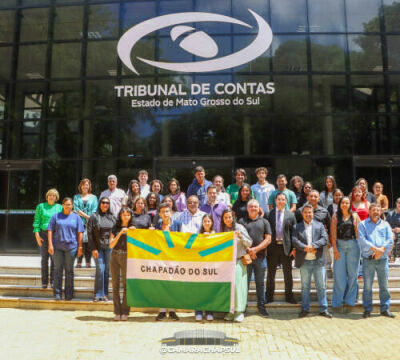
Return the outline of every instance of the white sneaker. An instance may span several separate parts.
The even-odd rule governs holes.
[[[195,320],[198,321],[202,321],[203,319],[203,318],[202,314],[198,314],[195,316]]]
[[[128,319],[128,315],[121,315],[121,321],[127,321]]]
[[[209,321],[213,321],[214,319],[213,315],[211,314],[207,314],[206,318],[208,322]]]
[[[234,320],[236,322],[242,322],[244,319],[244,315],[243,313],[239,313],[235,315]]]
[[[121,316],[119,315],[115,315],[114,319],[112,320],[116,321],[120,321],[121,320]]]

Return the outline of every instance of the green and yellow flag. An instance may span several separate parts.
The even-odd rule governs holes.
[[[234,288],[236,257],[236,243],[233,232],[219,233],[207,235],[151,230],[136,230],[128,230],[127,247],[127,305],[134,307],[167,308],[202,310],[225,312],[234,311]]]

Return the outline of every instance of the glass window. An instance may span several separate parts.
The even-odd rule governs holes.
[[[22,5],[44,5],[49,4],[50,0],[22,0]]]
[[[348,111],[348,94],[345,76],[335,75],[316,75],[312,77],[313,95],[313,107],[315,111],[324,113]]]
[[[89,9],[89,18],[88,35],[88,39],[99,39],[118,36],[119,20],[119,4],[108,4],[106,5],[91,5]]]
[[[400,36],[387,36],[387,47],[388,53],[389,71],[398,71],[400,68]]]
[[[271,1],[271,27],[274,33],[277,32],[307,32],[306,8],[306,4],[305,0],[291,1],[293,0],[281,0],[277,1]]]
[[[156,51],[155,40],[154,38],[144,38],[136,44],[132,50],[131,54],[132,64],[136,70],[140,74],[150,74],[154,73],[156,68],[143,62],[136,57],[140,56],[141,58],[154,60]],[[122,75],[133,75],[132,71],[123,64],[122,67]],[[159,51],[159,57],[167,55],[166,51],[168,51],[168,54],[171,54],[170,48],[166,50],[163,46]],[[162,71],[166,72],[168,71],[159,69],[158,71]],[[115,52],[115,56],[117,56],[116,51],[114,50],[112,51]],[[171,74],[170,70],[167,74]]]
[[[390,112],[396,113],[399,111],[400,107],[400,76],[391,75],[389,78],[389,86],[390,92],[389,96],[390,106]]]
[[[327,155],[353,155],[353,147],[352,116],[339,116],[327,115],[325,116],[318,116],[314,117],[314,122],[320,122],[322,130],[322,141],[323,153]]]
[[[6,91],[5,86],[0,86],[0,120],[4,120],[6,117],[6,113],[5,115],[6,109],[7,94]]]
[[[272,49],[273,59],[272,57],[274,71],[307,71],[306,41],[306,37],[302,35],[279,35],[274,37],[272,44]]]
[[[241,26],[234,26],[234,32],[242,33],[246,33],[250,32],[253,33],[257,33],[258,29],[254,18],[251,14],[248,9],[252,9],[259,15],[262,17],[268,22],[270,17],[268,3],[267,1],[261,2],[258,0],[249,0],[245,2],[243,1],[232,1],[232,15],[228,14],[227,15],[238,19],[252,26],[252,29],[245,28]],[[275,29],[272,30],[276,31]]]
[[[83,6],[66,6],[64,7],[58,7],[55,9],[54,32],[54,39],[59,40],[78,39],[82,38]]]
[[[388,0],[383,0],[384,6],[384,11],[386,30],[388,32],[396,31],[400,31],[400,1]]]
[[[270,72],[271,52],[271,47],[263,54],[250,62],[234,68],[234,72]],[[254,36],[236,35],[233,39],[234,52],[239,51],[247,46],[254,40]],[[228,44],[230,42],[226,41]]]
[[[15,111],[14,116],[15,120],[31,119],[39,119],[42,115],[41,111],[43,103],[43,98],[46,86],[46,84],[42,82],[31,82],[29,83],[19,83],[16,87]]]
[[[344,0],[308,0],[309,21],[310,25],[310,32],[345,32]]]
[[[77,161],[70,161],[57,160],[53,160],[43,161],[43,172],[42,176],[43,182],[43,191],[42,195],[43,197],[47,190],[51,188],[56,187],[60,195],[60,200],[67,196],[71,196],[72,194],[76,194],[77,190],[76,187],[79,179],[77,179],[78,169],[78,165]]]
[[[60,77],[65,78],[78,77],[80,76],[81,58],[81,43],[61,43],[63,44],[54,43],[52,51],[52,68],[51,70],[53,78]]]
[[[0,47],[0,81],[9,79],[11,72],[11,63],[13,47]]]
[[[351,75],[352,97],[352,102],[353,110],[357,112],[368,113],[378,113],[385,112],[385,100],[384,93],[383,76],[373,76]]]
[[[14,7],[16,4],[16,0],[2,0],[0,3],[0,8]]]
[[[0,125],[0,159],[3,159],[7,144],[6,146],[5,128],[5,126],[4,122],[1,122]],[[1,107],[1,99],[0,101],[0,109]],[[0,119],[1,117],[1,109],[0,111]],[[3,195],[2,197],[4,197]]]
[[[45,156],[48,158],[76,158],[78,149],[79,129],[79,122],[70,120],[66,122],[56,121],[46,121],[46,143]]]
[[[49,104],[48,115],[49,118],[62,119],[76,119],[80,118],[81,114],[81,83],[78,81],[57,81],[50,84]]]
[[[18,66],[18,78],[21,79],[35,79],[33,80],[42,79],[45,77],[46,50],[47,45],[19,45]]]
[[[370,35],[349,35],[349,51],[351,70],[354,71],[383,71],[382,64],[381,41],[380,36]]]
[[[20,41],[34,41],[47,40],[48,30],[48,18],[49,8],[42,8],[40,9],[30,9],[22,10],[21,15],[21,26]]]
[[[92,41],[88,43],[87,54],[87,63],[86,70],[88,76],[117,76],[117,41]]]
[[[113,81],[99,80],[101,81],[87,81],[86,86],[86,103],[85,116],[90,116],[94,115],[99,116],[107,116],[115,113],[116,101],[116,92],[114,87],[117,84]]]
[[[149,2],[151,1],[139,1],[137,2],[124,4],[123,21],[123,30],[124,32],[135,25],[141,22],[157,16],[156,11],[156,1]],[[171,3],[173,6],[174,1],[168,1],[166,2],[161,2],[160,6],[161,8],[165,6],[164,3]],[[163,13],[162,8],[160,11],[161,15]],[[179,12],[185,9],[184,8],[177,11]],[[187,1],[183,1],[183,3],[187,4]]]
[[[0,11],[0,43],[5,42],[12,42],[14,37],[14,30],[15,32],[14,26],[15,12],[13,11]]]
[[[44,93],[33,93],[29,94],[25,94],[24,107],[24,117],[23,115],[24,120],[26,120],[30,119],[35,121],[37,120],[41,120],[42,118],[43,95],[43,94]]]
[[[208,12],[215,13],[228,16],[231,16],[231,0],[220,0],[216,1],[195,1],[195,11],[202,12]],[[231,24],[227,23],[215,22],[198,22],[194,24],[194,25],[197,30],[202,30],[209,34],[225,33],[229,33],[231,28]],[[250,24],[254,24],[254,19],[246,9],[246,13],[241,13],[240,20],[247,22],[246,16],[248,13],[251,18],[253,18]]]
[[[347,24],[349,32],[372,32],[379,31],[380,27],[379,12],[379,8],[381,4],[381,0],[352,0],[350,1],[346,1]]]
[[[40,128],[41,120],[30,120],[24,122],[14,121],[11,126],[11,134],[10,138],[11,146],[11,158],[14,159],[26,158],[29,159],[40,158]]]
[[[308,111],[308,81],[307,76],[289,76],[276,75],[278,76],[272,76],[275,83],[275,92],[272,96],[273,106],[273,111],[276,113],[302,113]],[[286,124],[284,120],[282,124]]]
[[[311,43],[311,49],[312,71],[345,71],[345,65],[346,39],[344,35],[310,35]]]

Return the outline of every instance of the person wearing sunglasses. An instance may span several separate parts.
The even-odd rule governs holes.
[[[116,222],[116,219],[110,211],[110,199],[107,197],[102,197],[99,202],[99,206],[96,212],[90,217],[87,225],[88,241],[96,266],[94,293],[94,302],[103,301],[108,301],[109,277],[109,267],[111,252],[109,245],[110,234]]]

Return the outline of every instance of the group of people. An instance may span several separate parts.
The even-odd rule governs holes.
[[[274,301],[275,276],[278,266],[282,266],[285,286],[285,300],[290,303],[297,303],[293,293],[292,262],[300,269],[302,310],[298,316],[303,317],[309,315],[311,278],[313,274],[317,292],[320,315],[330,318],[326,293],[326,276],[334,279],[332,310],[342,312],[350,312],[358,300],[359,278],[364,278],[363,303],[365,317],[369,317],[372,310],[372,285],[376,271],[380,290],[380,313],[388,317],[395,317],[390,311],[390,295],[388,289],[388,264],[399,254],[396,246],[400,236],[400,197],[396,201],[395,209],[389,212],[388,200],[380,183],[373,184],[374,194],[368,192],[368,183],[364,178],[357,180],[349,196],[339,189],[333,176],[326,176],[325,188],[321,193],[299,176],[293,176],[289,183],[283,174],[277,176],[276,187],[267,181],[267,167],[256,168],[257,183],[253,185],[246,184],[246,170],[236,169],[235,182],[225,188],[223,177],[218,175],[209,182],[203,167],[199,166],[194,169],[194,179],[185,193],[181,190],[179,180],[172,178],[165,192],[162,181],[155,179],[148,184],[148,174],[146,170],[139,171],[138,178],[130,181],[127,192],[119,188],[117,177],[113,175],[108,176],[108,188],[100,194],[99,200],[92,192],[91,180],[85,178],[78,184],[78,193],[73,198],[67,197],[58,205],[59,195],[57,189],[50,189],[46,194],[46,202],[39,204],[35,212],[33,231],[41,252],[42,286],[46,289],[50,281],[56,301],[62,299],[62,278],[65,270],[65,300],[72,300],[74,293],[74,261],[77,256],[76,268],[82,267],[84,256],[86,268],[90,266],[92,256],[96,265],[93,302],[108,301],[109,277],[111,271],[115,320],[127,321],[130,307],[126,305],[127,229],[149,229],[210,234],[216,232],[234,231],[237,239],[237,260],[235,274],[235,311],[226,315],[225,320],[243,321],[246,308],[249,284],[253,274],[255,279],[258,313],[264,317],[269,317],[265,305]],[[168,316],[174,320],[180,320],[174,309],[161,309],[155,320],[161,321]],[[195,310],[195,320],[213,320],[213,313],[209,311]],[[120,282],[122,278],[124,296],[120,297]],[[264,282],[267,271],[266,289]]]

